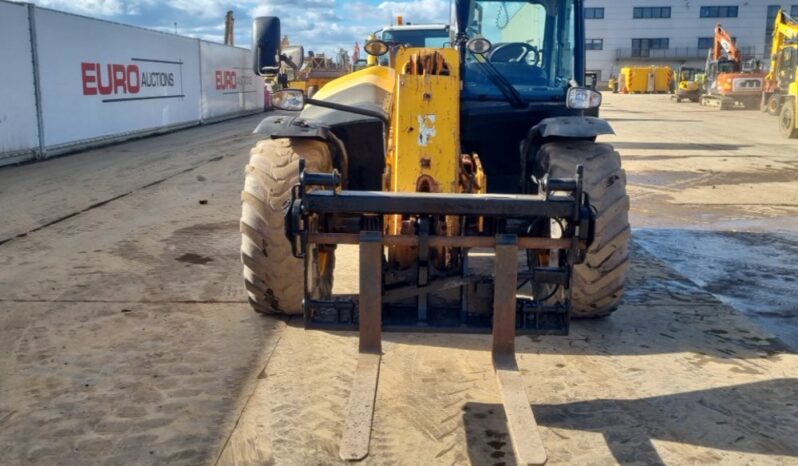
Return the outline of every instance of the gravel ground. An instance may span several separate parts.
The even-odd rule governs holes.
[[[0,464],[335,464],[357,346],[353,333],[304,332],[297,322],[256,316],[245,302],[238,256],[239,194],[256,116],[122,144],[31,165],[0,168]],[[740,300],[740,287],[787,295],[793,285],[783,277],[795,273],[794,245],[788,233],[798,231],[797,141],[780,140],[772,118],[757,112],[716,112],[690,104],[672,105],[665,96],[606,96],[604,113],[618,134],[604,139],[617,145],[629,175],[635,248],[628,293],[621,309],[610,319],[575,323],[570,337],[518,338],[519,362],[552,464],[785,464],[798,462],[798,356],[789,346],[798,311],[783,300]],[[369,464],[514,464],[490,360],[489,340],[483,336],[386,334]],[[357,291],[356,249],[342,247],[337,254],[336,286],[339,291]],[[776,308],[787,335],[776,339],[766,317]],[[739,263],[748,264],[756,273],[732,273]],[[780,260],[758,259],[770,251]]]

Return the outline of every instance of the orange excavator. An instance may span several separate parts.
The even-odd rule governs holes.
[[[759,108],[765,80],[766,73],[758,69],[744,70],[740,51],[737,47],[733,38],[718,24],[715,29],[714,45],[708,54],[705,70],[706,77],[704,93],[700,99],[701,105],[710,106],[720,109],[731,109],[736,107],[751,108]]]

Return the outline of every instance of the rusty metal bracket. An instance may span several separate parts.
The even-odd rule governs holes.
[[[517,260],[518,252],[518,238],[514,235],[496,235],[495,267],[492,359],[503,400],[510,435],[517,462],[521,465],[544,465],[547,460],[547,455],[541,439],[538,428],[515,357]]]

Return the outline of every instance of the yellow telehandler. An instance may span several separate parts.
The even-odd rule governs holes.
[[[381,358],[382,331],[493,333],[493,361],[518,464],[544,464],[547,457],[515,358],[515,335],[567,334],[571,317],[597,318],[610,315],[621,302],[629,259],[629,200],[619,154],[608,144],[595,142],[598,136],[613,133],[609,124],[597,117],[602,94],[585,87],[583,0],[498,1],[454,0],[450,40],[439,47],[409,47],[397,41],[372,39],[363,47],[370,56],[387,58],[387,65],[370,66],[330,82],[311,99],[299,90],[286,89],[273,94],[274,106],[298,114],[266,117],[255,130],[263,139],[252,149],[242,195],[241,248],[245,284],[252,307],[260,313],[300,314],[307,329],[358,330],[360,350],[339,454],[343,460],[360,460],[368,455]],[[255,73],[275,73],[284,57],[279,48],[280,20],[272,16],[255,19],[253,43]],[[334,295],[332,287],[336,245],[359,245],[360,285],[358,295]],[[493,249],[492,268],[480,270],[470,264],[486,255],[484,249]]]

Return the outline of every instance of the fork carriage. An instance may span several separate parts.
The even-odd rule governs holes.
[[[363,191],[341,191],[339,173],[307,173],[300,162],[300,183],[293,189],[291,201],[286,210],[286,232],[295,256],[305,260],[304,324],[307,329],[358,330],[360,353],[340,455],[345,460],[360,460],[367,455],[380,365],[381,331],[407,331],[481,333],[493,332],[492,354],[517,457],[528,464],[543,464],[546,456],[515,360],[514,337],[520,334],[564,334],[568,332],[570,297],[569,286],[573,265],[581,261],[592,239],[593,216],[587,195],[582,190],[582,167],[578,165],[574,179],[541,179],[541,195],[486,195]],[[360,287],[358,296],[320,296],[310,290],[312,248],[329,248],[339,244],[359,245]],[[484,275],[470,272],[468,249],[489,248],[495,251],[493,274]],[[384,234],[383,217],[396,214],[414,221],[414,231],[399,235]],[[413,267],[402,269],[386,260],[384,248],[399,247],[416,253]],[[518,296],[518,289],[526,283],[554,289],[545,296]],[[458,234],[440,234],[439,224],[449,218],[460,218]],[[518,270],[518,251],[527,251],[527,270]],[[437,267],[442,255],[455,258],[448,269]],[[559,225],[559,237],[552,237],[550,225]],[[537,257],[548,258],[548,264],[543,264]]]

